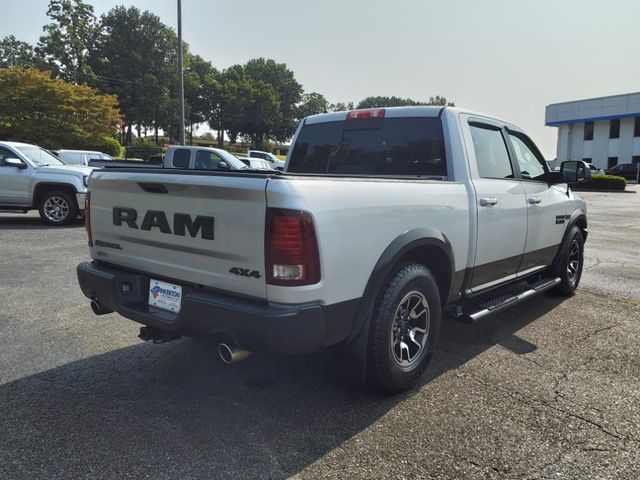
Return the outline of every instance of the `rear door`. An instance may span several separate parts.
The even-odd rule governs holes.
[[[544,159],[535,145],[527,136],[520,132],[506,130],[510,148],[526,195],[527,205],[527,235],[524,253],[519,270],[520,274],[526,274],[536,269],[540,269],[551,264],[556,254],[566,228],[565,208],[566,202],[566,185],[549,185],[546,177],[547,171]]]
[[[152,277],[170,282],[195,284],[256,298],[265,298],[266,294],[264,264],[264,236],[266,205],[265,189],[268,180],[265,174],[230,174],[165,171],[139,173],[132,171],[101,171],[93,172],[90,180],[91,202],[92,258],[148,274]]]
[[[480,290],[515,277],[520,264],[526,241],[527,215],[525,191],[521,183],[516,177],[516,171],[509,155],[504,130],[501,125],[486,120],[472,120],[468,122],[469,134],[468,147],[471,175],[476,194],[477,210],[477,238],[475,262],[470,286],[472,290]]]

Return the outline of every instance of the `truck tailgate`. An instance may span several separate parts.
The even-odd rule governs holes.
[[[95,171],[88,182],[91,195],[90,221],[93,243],[91,250],[92,258],[153,275],[165,280],[194,284],[258,298],[266,298],[264,267],[264,239],[267,175],[252,174],[169,173],[165,171],[151,172],[111,171]]]

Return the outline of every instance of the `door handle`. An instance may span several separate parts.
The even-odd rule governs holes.
[[[532,205],[536,204],[540,204],[542,201],[541,197],[537,196],[529,196],[528,199],[528,203]]]
[[[498,201],[497,197],[493,196],[489,197],[484,197],[480,198],[479,202],[480,206],[491,206],[495,205],[499,202]]]

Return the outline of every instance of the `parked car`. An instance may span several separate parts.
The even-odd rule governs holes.
[[[285,162],[277,158],[276,156],[269,152],[254,150],[250,150],[246,153],[248,158],[259,158],[267,161],[271,163],[274,169],[283,170],[285,166]]]
[[[57,153],[58,158],[66,164],[81,165],[89,165],[91,161],[96,160],[103,161],[111,161],[115,160],[111,156],[98,151],[78,150],[58,150]]]
[[[401,391],[416,383],[434,353],[443,311],[472,323],[549,290],[564,296],[572,295],[580,282],[587,229],[586,203],[568,188],[566,174],[579,182],[591,177],[585,162],[563,162],[561,173],[551,172],[532,140],[518,127],[491,117],[451,107],[404,107],[331,113],[306,117],[294,138],[286,173],[250,172],[237,175],[162,169],[135,174],[105,168],[89,178],[90,199],[87,226],[92,262],[81,262],[77,269],[80,287],[97,315],[114,311],[143,325],[139,338],[164,342],[185,335],[218,337],[221,360],[229,363],[246,357],[251,350],[294,354],[346,350],[361,368],[362,378],[387,391]]]
[[[248,169],[259,170],[274,170],[274,169],[271,163],[265,160],[260,159],[256,158],[238,157],[238,159],[246,165]]]
[[[619,164],[613,167],[606,170],[606,175],[612,175],[622,177],[628,180],[636,181],[638,177],[638,169],[639,167],[637,163],[625,163],[623,164]]]
[[[46,150],[35,145],[13,142],[0,142],[0,210],[25,213],[30,210],[38,209],[42,220],[51,225],[66,225],[75,220],[83,207],[86,191],[87,179],[93,168],[80,165],[69,165],[65,164]]]
[[[590,163],[585,162],[586,166],[587,164],[588,166],[591,171],[592,175],[600,175],[605,173],[604,169],[599,168],[594,165]],[[561,171],[560,170],[560,166],[559,165],[551,169],[550,167],[550,170],[557,172]],[[549,165],[549,162],[546,163]]]
[[[172,146],[167,149],[164,159],[164,164],[165,168],[177,168],[201,170],[224,170],[229,171],[246,169],[246,165],[233,155],[225,150],[216,148],[187,146]]]
[[[154,156],[149,161],[135,160],[120,160],[111,162],[91,161],[90,166],[105,167],[111,169],[123,169],[144,168],[148,169],[169,168],[177,168],[207,170],[223,170],[230,171],[243,170],[247,168],[238,158],[224,150],[215,148],[191,146],[181,146],[173,145],[168,148],[164,156]]]

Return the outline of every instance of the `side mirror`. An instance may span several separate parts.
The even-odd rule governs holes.
[[[4,161],[5,165],[9,166],[13,166],[19,169],[23,169],[27,168],[27,165],[19,159],[17,158],[6,158]]]
[[[222,161],[218,163],[217,168],[220,170],[230,170],[230,166],[224,161]]]
[[[560,172],[567,183],[580,183],[590,180],[592,173],[588,163],[582,161],[566,161],[561,164]]]

